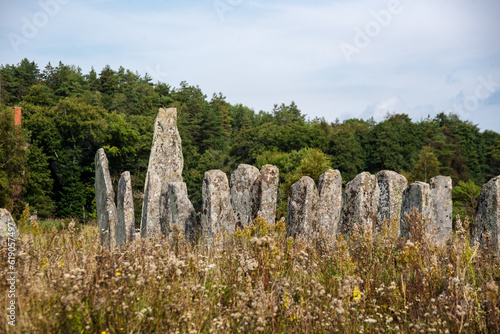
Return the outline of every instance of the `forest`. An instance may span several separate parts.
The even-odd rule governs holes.
[[[144,184],[152,141],[154,120],[159,107],[176,107],[178,114],[178,126],[182,142],[184,161],[183,179],[187,184],[190,198],[197,210],[201,207],[201,186],[205,171],[218,168],[229,175],[241,162],[259,167],[267,163],[276,165],[280,171],[278,218],[286,214],[286,201],[290,186],[305,174],[316,180],[328,167],[341,171],[344,185],[362,171],[374,173],[384,169],[394,170],[402,174],[410,181],[427,181],[435,175],[450,175],[453,180],[454,214],[473,216],[481,185],[500,173],[500,134],[493,131],[483,131],[471,121],[461,119],[455,114],[441,114],[421,120],[413,120],[407,115],[390,109],[383,121],[357,119],[329,122],[322,118],[309,119],[293,101],[277,101],[270,111],[256,111],[242,104],[230,104],[222,93],[214,93],[210,98],[197,86],[182,81],[178,87],[162,82],[154,83],[151,77],[120,67],[116,70],[106,65],[99,73],[93,68],[85,75],[77,65],[48,64],[42,69],[33,61],[24,59],[17,64],[0,65],[0,206],[18,216],[28,208],[42,218],[75,218],[82,222],[95,219],[94,174],[94,156],[98,148],[103,147],[109,159],[111,176],[116,187],[121,172],[128,170],[132,176],[136,216],[140,217]],[[20,127],[14,124],[13,106],[22,107],[22,123]]]

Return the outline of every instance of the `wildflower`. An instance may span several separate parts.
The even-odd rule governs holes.
[[[361,295],[359,290],[357,286],[356,286],[353,291],[353,300],[357,300],[361,299]]]
[[[121,274],[121,269],[119,268],[117,268],[117,271],[115,275],[118,276],[122,275]]]
[[[370,318],[368,318],[364,320],[364,322],[371,323],[376,323],[377,321],[377,320]]]

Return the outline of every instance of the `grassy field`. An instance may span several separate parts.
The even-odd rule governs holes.
[[[395,221],[377,236],[365,231],[356,231],[347,241],[341,238],[334,240],[319,236],[315,238],[295,240],[285,238],[285,226],[282,222],[271,227],[258,218],[252,226],[229,236],[221,236],[211,248],[201,243],[194,246],[174,235],[168,240],[137,240],[123,249],[110,251],[101,247],[98,242],[98,231],[95,224],[81,225],[60,221],[33,223],[22,228],[22,246],[18,243],[16,292],[17,298],[16,327],[9,327],[6,316],[0,317],[0,332],[39,333],[345,333],[472,333],[483,332],[498,333],[500,326],[500,259],[491,253],[469,246],[466,222],[458,222],[453,239],[445,245],[435,248],[422,231],[422,221],[414,214],[412,236],[408,241],[398,239]],[[2,247],[0,308],[7,314],[8,299],[7,264],[7,249]]]

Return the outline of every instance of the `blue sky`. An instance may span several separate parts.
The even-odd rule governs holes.
[[[379,122],[388,112],[407,113],[415,121],[444,112],[454,112],[478,125],[482,129],[500,130],[500,0],[370,0],[332,1],[310,0],[267,1],[245,0],[162,1],[73,0],[5,1],[0,2],[0,64],[16,64],[25,57],[36,62],[42,68],[50,61],[53,65],[59,63],[79,65],[86,74],[92,66],[99,72],[107,63],[116,70],[121,66],[177,87],[182,80],[198,86],[210,97],[214,93],[222,92],[230,103],[241,103],[255,110],[272,110],[274,104],[295,102],[309,118],[323,117],[327,120],[374,117]]]

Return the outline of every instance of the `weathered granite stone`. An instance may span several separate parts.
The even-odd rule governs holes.
[[[260,174],[259,170],[253,166],[245,164],[240,164],[236,170],[235,169],[231,175],[231,201],[236,219],[237,226],[242,227],[248,226],[251,222],[252,214],[252,188]]]
[[[272,165],[264,165],[261,169],[260,174],[257,178],[252,189],[252,220],[257,218],[259,210],[262,216],[272,227],[275,223],[276,217],[276,211],[277,195],[279,180],[279,171],[277,167]]]
[[[1,208],[0,211],[0,246],[5,240],[6,242],[10,239],[15,239],[17,244],[18,239],[20,235],[18,231],[17,226],[12,217],[10,213],[7,209]]]
[[[177,113],[176,108],[172,108],[166,109],[160,108],[155,122],[153,140],[146,179],[141,224],[141,237],[147,237],[157,235],[161,232],[160,221],[160,198],[162,185],[164,181],[171,182],[182,182],[183,159],[181,143],[181,139],[177,127]]]
[[[117,201],[118,220],[116,234],[116,241],[118,245],[124,244],[132,241],[135,234],[135,222],[134,211],[133,194],[130,173],[129,171],[125,171],[121,176],[118,184]]]
[[[340,218],[342,199],[342,178],[340,172],[337,170],[328,169],[324,174],[320,175],[318,183],[319,198],[318,209],[318,231],[316,232],[323,233],[336,234]]]
[[[406,178],[402,175],[393,171],[383,170],[376,174],[377,182],[380,191],[379,204],[380,205],[376,229],[379,232],[385,219],[388,219],[387,223],[392,220],[396,220],[399,227],[403,191],[407,188],[408,184]]]
[[[421,215],[423,220],[425,220],[425,227],[429,226],[433,220],[433,211],[432,198],[429,184],[422,182],[414,182],[404,190],[401,209],[400,235],[405,238],[409,238],[409,228],[407,219],[404,213],[411,214],[415,207]]]
[[[478,201],[478,206],[472,231],[472,237],[471,241],[473,244],[477,242],[485,246],[489,247],[498,254],[500,254],[500,175],[491,179],[485,184],[483,186]]]
[[[373,230],[376,224],[379,210],[379,190],[376,179],[376,176],[366,172],[364,172],[356,176],[356,178],[347,183],[342,200],[342,206],[339,233],[351,233],[355,224],[363,228],[367,227]]]
[[[451,237],[452,229],[452,181],[451,177],[443,176],[432,177],[429,183],[431,191],[433,210],[433,215],[434,219],[431,225],[432,230],[434,230],[435,241],[438,243],[444,243]]]
[[[317,229],[317,215],[319,195],[314,180],[308,176],[303,176],[300,180],[296,182],[291,186],[287,207],[287,237],[300,235],[305,236],[313,235]]]
[[[162,232],[167,236],[171,234],[176,225],[185,238],[189,240],[194,241],[197,232],[196,227],[196,212],[190,200],[189,201],[186,183],[182,182],[169,182],[166,187],[164,205],[162,205],[161,226]]]
[[[100,148],[97,152],[95,158],[95,190],[96,202],[97,220],[100,233],[101,245],[110,246],[114,247],[116,244],[116,232],[118,220],[117,210],[114,200],[115,196],[109,172],[109,164],[103,148]]]
[[[205,173],[202,188],[202,207],[201,224],[202,232],[209,244],[213,242],[217,235],[224,232],[233,233],[236,227],[236,221],[233,209],[231,204],[230,191],[227,177],[225,173],[219,170],[210,170]]]

